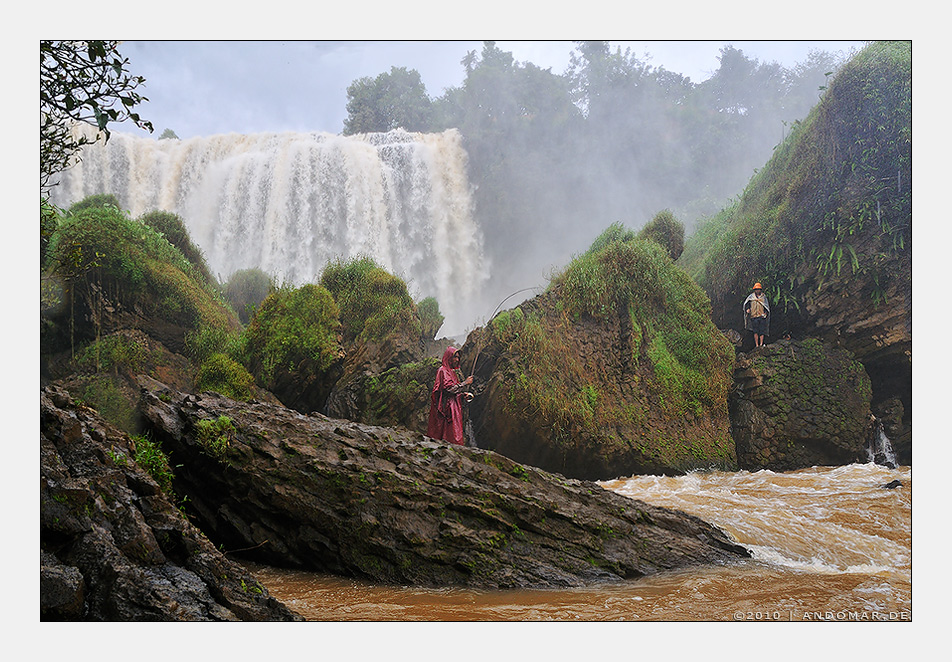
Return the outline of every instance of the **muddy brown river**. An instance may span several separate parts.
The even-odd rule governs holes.
[[[704,472],[675,477],[637,476],[602,482],[604,488],[657,505],[683,510],[718,525],[751,551],[752,559],[727,565],[689,569],[630,581],[576,589],[486,591],[383,586],[346,578],[253,565],[252,569],[273,595],[311,621],[911,621],[911,467],[892,469],[872,464],[855,464],[839,467],[817,467],[794,472]],[[883,487],[893,481],[902,483],[891,490]]]

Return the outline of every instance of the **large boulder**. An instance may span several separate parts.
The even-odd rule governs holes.
[[[339,305],[345,358],[341,375],[332,388],[322,412],[334,418],[390,425],[404,425],[417,430],[425,430],[427,412],[421,410],[429,396],[424,383],[433,379],[427,376],[432,362],[420,363],[433,343],[432,339],[443,321],[436,300],[430,297],[415,305],[405,282],[368,258],[357,258],[327,265],[320,281],[333,295]]]
[[[136,442],[100,417],[96,411],[75,403],[66,391],[54,385],[40,391],[40,584],[41,620],[138,621],[171,620],[175,621],[302,620],[270,595],[245,568],[224,556],[199,530],[188,521],[150,475],[135,463]]]
[[[182,466],[176,470],[175,490],[188,497],[188,510],[210,538],[225,547],[247,549],[251,558],[266,563],[399,584],[497,588],[577,586],[596,581],[619,581],[665,570],[744,557],[748,553],[720,530],[692,516],[629,499],[589,482],[581,482],[518,464],[495,453],[433,441],[418,433],[309,415],[266,403],[241,403],[210,394],[188,395],[168,389],[143,389],[144,407],[153,434]]]
[[[630,237],[614,226],[558,275],[544,293],[494,317],[486,327],[472,332],[462,349],[462,367],[468,375],[475,370],[477,396],[469,407],[476,443],[519,461],[577,478],[602,480],[638,473],[677,473],[700,468],[737,468],[726,405],[735,353],[727,338],[712,325],[708,298],[657,243]]]
[[[870,380],[864,368],[849,351],[833,347],[814,338],[802,341],[781,340],[738,356],[735,371],[735,387],[730,396],[731,421],[739,468],[755,471],[762,469],[785,471],[820,465],[837,465],[866,461],[866,445],[872,433]]]

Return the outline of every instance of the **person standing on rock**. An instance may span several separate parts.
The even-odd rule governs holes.
[[[769,335],[769,318],[770,314],[769,303],[763,292],[763,288],[760,282],[754,284],[753,291],[746,299],[743,306],[745,323],[745,329],[753,332],[755,347],[760,347],[764,345],[765,336]]]
[[[473,396],[465,390],[473,381],[472,375],[461,381],[458,371],[460,364],[459,350],[449,346],[444,353],[441,365],[437,372],[432,392],[427,435],[433,439],[442,440],[458,445],[465,445],[464,439],[462,406],[464,401],[469,402]]]

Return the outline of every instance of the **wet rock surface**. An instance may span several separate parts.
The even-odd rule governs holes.
[[[872,432],[870,404],[871,390],[869,378],[861,364],[848,352],[811,339],[803,341],[784,340],[738,355],[735,371],[735,388],[730,397],[732,429],[740,469],[787,471],[818,465],[836,465],[867,461],[865,446]]]
[[[211,394],[193,395],[151,388],[143,390],[143,412],[164,448],[177,459],[175,490],[187,496],[189,512],[211,539],[229,549],[246,549],[249,560],[398,584],[493,588],[578,586],[600,581],[615,581],[698,564],[726,562],[749,555],[720,530],[692,516],[639,502],[603,489],[597,483],[572,480],[517,463],[490,451],[448,445],[405,430],[379,427],[301,413],[267,403],[241,403]],[[203,431],[215,427],[218,444],[216,452]]]
[[[41,390],[40,405],[41,620],[134,621],[174,621],[301,620],[273,597],[240,565],[224,556],[198,529],[189,522],[156,483],[134,460],[135,443],[89,408],[75,403],[65,389],[52,385]]]

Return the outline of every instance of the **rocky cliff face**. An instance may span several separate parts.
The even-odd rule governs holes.
[[[40,456],[41,464],[40,511],[40,576],[41,620],[135,621],[172,620],[182,621],[302,620],[271,596],[244,567],[228,559],[174,506],[152,478],[135,463],[134,441],[103,420],[95,411],[74,403],[66,391],[53,386],[40,391]]]
[[[167,389],[145,390],[143,409],[155,435],[180,464],[174,488],[188,497],[189,512],[212,539],[226,547],[248,549],[253,560],[393,583],[491,588],[576,586],[591,582],[635,578],[661,570],[741,558],[748,554],[718,529],[690,516],[619,496],[594,483],[571,480],[516,463],[495,453],[432,441],[420,434],[309,415],[265,403],[241,403],[211,394],[188,395]]]
[[[721,328],[743,330],[742,303],[756,280],[764,283],[771,305],[770,341],[789,335],[794,339],[815,338],[850,351],[863,364],[872,382],[874,411],[897,411],[893,401],[902,403],[901,436],[911,435],[912,393],[912,193],[911,44],[907,42],[875,42],[866,47],[836,74],[820,101],[803,122],[798,122],[767,164],[752,179],[736,203],[725,210],[695,237],[682,262],[711,297],[713,321]]]
[[[827,345],[817,340],[795,341],[783,340],[738,356],[735,372],[735,388],[730,397],[732,428],[740,468],[754,471],[762,469],[785,471],[820,465],[836,465],[867,461],[865,447],[873,431],[870,406],[871,390],[869,377],[850,352]]]

